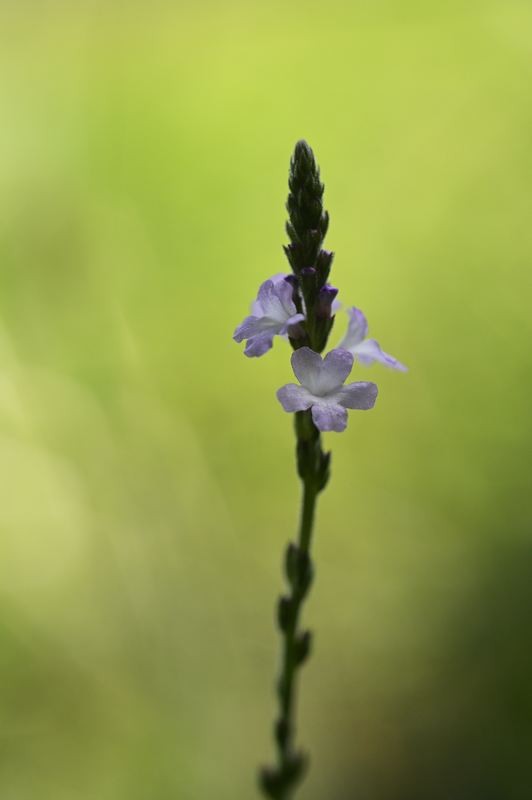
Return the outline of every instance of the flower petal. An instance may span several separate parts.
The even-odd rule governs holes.
[[[337,395],[337,402],[346,408],[361,410],[369,410],[374,407],[378,392],[378,388],[376,384],[371,382],[355,382],[342,387]]]
[[[268,310],[271,303],[271,300],[274,287],[274,283],[270,278],[262,283],[259,289],[253,310],[257,316],[264,316],[268,315]]]
[[[326,355],[322,365],[320,380],[320,390],[319,394],[325,394],[333,391],[342,385],[351,371],[354,359],[353,354],[344,349],[337,348],[332,350]]]
[[[264,327],[260,318],[254,315],[252,315],[245,318],[241,324],[236,329],[233,335],[233,338],[237,343],[263,332]]]
[[[275,293],[282,310],[287,317],[291,317],[297,313],[297,309],[293,300],[294,288],[293,284],[285,279],[278,281],[275,285]]]
[[[365,316],[361,310],[354,307],[346,309],[349,318],[348,331],[338,347],[351,350],[363,341],[367,334],[368,330],[368,324]]]
[[[312,416],[314,423],[319,430],[323,432],[330,431],[342,432],[347,427],[347,411],[342,405],[326,403],[314,403],[312,407]]]
[[[270,279],[264,282],[260,287],[257,299],[253,305],[253,311],[254,315],[268,317],[279,322],[285,323],[287,319],[296,314],[297,310],[293,301],[293,288],[291,284],[284,279],[279,279],[279,276],[274,276],[274,279]]]
[[[277,390],[277,397],[286,412],[292,412],[300,411],[308,409],[312,404],[313,400],[309,393],[304,387],[294,384],[288,384]]]
[[[293,352],[291,362],[294,373],[301,384],[307,388],[310,392],[314,392],[315,386],[319,380],[322,366],[322,360],[319,354],[307,347],[302,347]]]
[[[305,317],[302,313],[297,313],[288,319],[286,323],[279,332],[280,336],[290,332],[290,328],[298,324],[299,322],[304,321]]]
[[[259,357],[265,354],[273,345],[273,338],[275,334],[275,330],[270,329],[249,338],[243,353],[249,357]]]
[[[407,367],[391,355],[383,351],[377,341],[372,339],[367,339],[356,346],[353,352],[356,358],[364,365],[369,365],[377,361],[393,369],[403,371],[407,371]]]
[[[277,284],[281,282],[286,280],[286,278],[290,277],[290,275],[286,273],[277,273],[271,277],[270,280],[275,284]]]
[[[274,286],[283,281],[288,277],[286,273],[277,273],[262,284],[259,289],[257,297],[252,306],[252,314],[259,317],[264,315],[264,311],[262,303],[262,299],[267,299],[268,293],[267,294],[266,284],[273,284]]]

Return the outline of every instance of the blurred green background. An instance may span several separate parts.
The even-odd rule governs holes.
[[[272,754],[273,680],[278,648],[271,609],[281,586],[280,555],[297,522],[299,489],[295,476],[291,419],[280,409],[273,392],[291,378],[288,346],[279,341],[267,358],[247,361],[231,337],[263,279],[286,268],[282,253],[288,159],[297,138],[308,138],[322,168],[331,223],[327,244],[337,252],[333,277],[344,303],[362,306],[381,345],[410,366],[408,375],[359,368],[355,376],[378,381],[380,398],[372,414],[352,414],[346,434],[326,436],[333,451],[333,480],[320,502],[315,551],[319,575],[305,619],[316,632],[316,652],[303,676],[299,740],[312,754],[312,771],[299,796],[304,800],[524,800],[532,795],[531,485],[531,361],[532,5],[514,0],[271,2],[1,2],[0,25],[0,792],[2,800],[248,800],[256,796],[254,769]],[[340,314],[331,342],[338,341],[345,324]]]

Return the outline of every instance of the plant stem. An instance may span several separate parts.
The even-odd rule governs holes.
[[[299,665],[295,651],[295,645],[298,635],[299,618],[304,598],[298,585],[293,585],[290,600],[293,605],[293,616],[291,623],[283,634],[283,653],[281,673],[279,681],[279,689],[281,705],[278,727],[283,727],[286,731],[286,737],[278,739],[279,757],[282,767],[286,768],[294,754],[295,718],[295,690],[296,672]],[[310,549],[315,509],[318,492],[313,481],[307,479],[303,484],[303,488],[299,535],[299,552],[310,558]],[[285,793],[281,795],[282,800],[287,800],[292,793],[293,785],[287,787]]]
[[[277,689],[279,704],[279,715],[274,727],[279,762],[272,768],[263,768],[260,773],[260,785],[265,795],[273,800],[290,800],[306,766],[306,758],[295,749],[295,692],[297,671],[310,654],[311,632],[299,630],[302,605],[312,583],[313,569],[310,553],[315,508],[318,494],[324,489],[329,477],[330,454],[322,451],[320,432],[313,423],[311,410],[295,413],[298,473],[303,485],[303,492],[298,543],[289,543],[286,553],[285,570],[290,592],[281,597],[278,605],[277,620],[282,640],[281,668]],[[307,346],[319,354],[325,349],[334,320],[331,303],[338,291],[327,284],[334,253],[321,249],[328,229],[329,217],[323,206],[324,188],[313,152],[307,142],[301,140],[296,145],[290,166],[287,206],[289,217],[286,228],[290,241],[284,250],[293,272],[294,301],[300,314],[304,305],[306,318],[303,329],[289,339],[294,349]]]
[[[295,702],[297,670],[310,654],[311,632],[300,630],[300,618],[303,604],[312,583],[313,569],[310,552],[317,496],[326,484],[329,468],[329,455],[322,452],[320,435],[312,421],[310,412],[299,412],[296,417],[297,455],[298,470],[303,488],[298,542],[289,544],[286,552],[285,569],[290,591],[281,597],[278,606],[278,621],[282,642],[282,652],[280,672],[277,689],[279,702],[279,715],[274,727],[278,756],[278,765],[272,769],[264,769],[261,774],[261,785],[265,794],[275,800],[289,800],[302,777],[306,764],[306,758],[295,749]]]
[[[305,481],[303,487],[303,491],[299,538],[299,547],[307,553],[310,549],[315,509],[318,491],[313,481]]]

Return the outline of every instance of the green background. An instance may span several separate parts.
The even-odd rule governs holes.
[[[277,645],[272,608],[281,586],[280,555],[297,522],[299,489],[294,470],[292,422],[275,400],[275,389],[291,379],[288,346],[280,340],[264,359],[247,361],[231,338],[262,280],[285,268],[282,250],[288,161],[296,139],[308,138],[321,165],[331,223],[327,244],[337,252],[332,278],[344,303],[364,308],[376,339],[411,368],[407,374],[357,367],[353,377],[377,380],[380,400],[371,414],[351,413],[347,433],[325,437],[333,452],[333,479],[320,501],[315,549],[318,576],[305,617],[316,634],[315,654],[303,674],[299,740],[312,753],[312,770],[299,796],[304,800],[527,800],[532,790],[531,484],[531,363],[532,5],[514,0],[249,3],[1,2],[0,23],[0,790],[2,800],[246,800],[255,797],[255,763],[270,758]],[[346,321],[340,313],[330,343],[338,342]]]

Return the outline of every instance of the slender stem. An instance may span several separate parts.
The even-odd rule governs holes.
[[[306,552],[310,551],[315,509],[318,491],[313,481],[307,481],[303,485],[303,494],[301,512],[299,539],[299,545],[301,549]]]
[[[295,646],[299,633],[298,629],[301,610],[305,596],[301,591],[300,583],[295,581],[289,598],[293,609],[293,614],[290,623],[282,634],[283,638],[283,653],[281,673],[279,683],[281,710],[278,728],[283,728],[286,732],[286,737],[278,737],[279,756],[282,767],[286,769],[294,755],[296,670],[299,665],[295,650]],[[303,484],[303,491],[298,544],[300,553],[309,556],[316,503],[318,492],[314,481],[306,480]],[[286,786],[286,790],[280,797],[284,800],[291,796],[294,785]]]
[[[305,595],[302,593],[299,581],[295,581],[289,596],[292,611],[290,623],[282,633],[282,652],[281,673],[279,679],[280,716],[277,725],[277,739],[281,771],[290,771],[290,765],[296,755],[294,751],[295,725],[295,701],[297,668],[299,664],[296,649],[299,633],[299,619]],[[318,494],[314,480],[305,480],[303,484],[303,493],[299,533],[299,553],[309,557],[316,502]],[[288,800],[293,794],[295,783],[288,782],[279,795],[280,800]]]
[[[328,477],[329,455],[322,452],[320,433],[313,424],[310,412],[306,411],[296,414],[297,459],[298,469],[303,488],[298,541],[289,544],[286,553],[285,570],[290,591],[280,598],[278,609],[278,624],[280,629],[282,648],[280,671],[277,689],[279,704],[279,713],[274,729],[278,755],[277,765],[273,768],[267,768],[261,772],[261,783],[264,793],[275,800],[290,800],[303,774],[307,759],[295,749],[295,708],[297,672],[310,653],[311,633],[300,629],[300,620],[303,604],[312,583],[313,569],[310,552],[317,496],[324,487]]]

